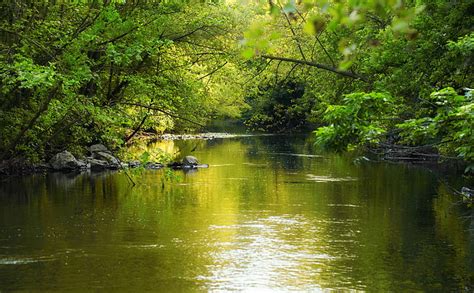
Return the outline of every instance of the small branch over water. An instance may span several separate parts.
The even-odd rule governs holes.
[[[206,126],[202,124],[194,121],[187,118],[182,117],[171,113],[165,110],[159,108],[152,105],[146,105],[138,103],[128,102],[120,102],[120,104],[133,106],[140,107],[151,110],[154,110],[162,113],[174,118],[183,120],[202,127],[204,127]]]
[[[267,55],[261,55],[262,59],[263,58],[274,60],[278,60],[288,62],[296,63],[310,66],[325,70],[341,75],[355,79],[358,79],[367,82],[367,79],[364,77],[349,71],[341,70],[337,68],[327,65],[313,62],[309,61],[290,58],[282,57]]]

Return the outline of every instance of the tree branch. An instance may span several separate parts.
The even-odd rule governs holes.
[[[134,106],[156,111],[160,112],[174,118],[183,120],[202,127],[205,127],[205,125],[199,123],[191,120],[171,113],[167,111],[156,107],[152,105],[146,105],[138,103],[128,102],[120,102],[119,104]]]
[[[29,121],[27,124],[22,127],[20,131],[12,141],[7,148],[2,158],[7,158],[5,157],[9,155],[10,151],[14,150],[17,146],[24,138],[25,134],[32,128],[40,117],[48,108],[50,103],[56,96],[61,86],[61,81],[48,93],[48,97],[43,103],[35,114]]]
[[[124,145],[128,143],[138,132],[144,124],[149,115],[149,113],[146,113],[139,124],[129,136],[125,139],[124,144]]]
[[[367,82],[366,78],[352,72],[343,70],[330,66],[318,63],[302,60],[290,58],[273,56],[269,55],[261,55],[262,59],[263,58],[274,60],[278,60],[288,62],[296,63],[310,66],[314,67],[335,73],[343,76],[348,77],[355,79],[359,79],[365,82]]]
[[[268,60],[270,61],[267,61],[262,69],[257,71],[257,73],[253,75],[253,76],[249,78],[245,81],[243,82],[243,86],[244,85],[253,80],[265,70],[269,65],[272,61],[273,60]]]
[[[319,38],[319,34],[315,34],[315,38],[316,40],[323,50],[328,58],[329,58],[333,66],[335,67],[336,65],[333,59],[322,43]],[[306,20],[304,16],[302,15],[298,9],[296,9],[296,10],[298,14],[302,19],[302,20],[306,22]],[[314,46],[313,48],[313,52],[310,54],[313,55],[314,50]],[[313,59],[312,57],[311,59]],[[322,31],[321,32],[322,34]]]
[[[112,43],[128,35],[136,30],[140,28],[142,28],[150,24],[159,18],[156,17],[141,25],[138,25],[123,33],[113,38],[102,42],[96,45],[100,46],[108,43]]]
[[[63,50],[69,45],[84,31],[93,24],[97,20],[101,13],[101,11],[97,12],[97,13],[88,23],[87,21],[90,15],[90,11],[92,8],[92,6],[89,7],[89,11],[88,13],[71,37],[68,42],[64,43],[63,46],[61,46],[56,54],[56,55]]]
[[[205,30],[203,29],[208,28],[212,27],[208,25],[204,25],[199,27],[198,27],[188,32],[183,34],[183,35],[173,38],[170,39],[173,41],[178,41],[187,37],[199,31],[200,30]]]
[[[30,42],[34,44],[35,46],[39,48],[45,53],[52,59],[56,58],[55,57],[47,48],[38,42],[31,38],[28,38],[26,37],[22,34],[18,32],[14,31],[1,27],[0,26],[0,31],[4,31],[4,32],[16,35],[20,37],[21,38],[25,39]]]
[[[198,80],[201,80],[213,74],[225,66],[228,62],[227,61],[225,62],[211,71],[211,72],[208,73],[203,76],[199,77]]]
[[[293,28],[290,20],[285,12],[282,12],[287,22],[289,28],[293,36],[293,38],[297,46],[302,58],[306,61],[306,58],[296,33]]]

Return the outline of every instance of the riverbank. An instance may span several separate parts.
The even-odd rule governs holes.
[[[137,134],[135,140],[133,141],[146,139],[147,140],[162,140],[166,141],[171,140],[190,140],[194,139],[201,140],[224,139],[229,138],[243,137],[260,136],[274,136],[278,134],[259,133],[257,134],[240,133],[236,134],[237,133],[215,132],[204,132],[206,133],[186,134],[172,134],[168,133],[162,134],[157,134],[145,133]]]
[[[170,153],[168,161],[142,162],[143,160],[122,154],[127,152],[128,147],[121,152],[113,153],[106,147],[101,144],[96,151],[91,151],[95,146],[84,147],[84,153],[89,155],[75,156],[78,158],[71,158],[73,168],[53,168],[50,162],[52,158],[38,163],[33,163],[21,158],[16,158],[0,161],[0,175],[23,175],[35,173],[40,173],[63,170],[71,171],[72,170],[91,169],[95,171],[139,167],[142,163],[149,169],[160,169],[174,159]],[[460,159],[451,157],[445,157],[437,153],[435,149],[423,147],[411,147],[383,144],[378,147],[368,149],[367,152],[363,152],[360,157],[353,161],[357,164],[369,158],[372,162],[387,162],[391,163],[420,165],[432,169],[450,170],[458,174],[472,176],[474,170],[470,170],[466,171],[468,164]],[[252,137],[259,136],[263,137],[280,136],[283,134],[273,134],[261,133],[257,134],[239,133],[215,132],[204,132],[206,133],[184,134],[174,134],[168,133],[162,134],[142,133],[138,134],[128,146],[131,146],[140,142],[147,144],[151,142],[162,141],[189,141],[187,140],[205,141],[217,139],[226,139]],[[126,161],[124,157],[128,158]]]
[[[124,163],[120,157],[111,152],[107,147],[101,144],[97,144],[88,147],[84,146],[84,155],[74,155],[66,150],[62,152],[55,154],[51,157],[39,162],[32,162],[24,158],[11,158],[0,161],[0,176],[14,176],[57,171],[69,172],[71,171],[92,170],[96,171],[107,170],[114,170],[139,167],[143,163],[143,167],[149,169],[162,169],[168,162],[142,162],[139,160],[130,160]],[[174,140],[187,140],[191,139],[208,140],[218,138],[229,138],[246,135],[240,135],[225,133],[211,133],[189,134],[166,134],[158,135],[154,134],[142,133],[136,137],[134,141],[138,141],[161,140],[165,141]],[[52,162],[57,155],[61,157],[61,163],[54,167]]]
[[[208,165],[199,163],[198,159],[192,156],[186,156],[180,161],[163,160],[159,161],[155,161],[147,156],[130,160],[123,160],[103,144],[96,144],[85,148],[87,155],[77,156],[66,150],[56,154],[47,161],[39,163],[32,163],[22,159],[15,159],[5,160],[0,162],[0,175],[25,175],[34,173],[55,172],[61,172],[65,173],[91,171],[99,172],[109,170],[123,170],[140,167],[145,169],[156,170],[168,167],[174,169],[178,169],[189,170],[199,168],[207,168]]]

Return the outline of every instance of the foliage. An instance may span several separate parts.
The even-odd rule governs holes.
[[[453,88],[448,87],[439,91],[432,93],[426,101],[425,113],[425,117],[407,120],[396,126],[401,130],[400,134],[403,143],[419,145],[428,144],[434,144],[438,146],[439,150],[448,155],[455,155],[467,161],[474,162],[474,134],[472,127],[474,124],[474,102],[470,90],[464,95],[458,95]]]
[[[123,146],[139,131],[190,131],[201,127],[214,118],[243,118],[251,129],[276,132],[288,131],[311,125],[318,127],[316,133],[319,144],[342,150],[385,142],[409,145],[434,145],[443,154],[457,156],[467,161],[473,162],[472,135],[472,93],[468,90],[473,84],[474,6],[471,1],[426,0],[412,1],[384,0],[356,1],[271,0],[267,1],[234,1],[230,4],[225,1],[101,1],[52,4],[17,1],[1,4],[0,39],[0,150],[3,158],[22,155],[36,161],[65,148],[80,154],[83,145],[100,141],[112,148]]]
[[[230,7],[216,3],[188,3],[181,1],[150,2],[116,1],[73,2],[52,4],[44,2],[15,1],[1,4],[0,41],[0,106],[0,149],[1,157],[22,156],[37,160],[64,148],[78,152],[82,150],[81,146],[100,141],[112,148],[124,145],[136,131],[142,129],[160,132],[167,130],[189,130],[201,127],[210,117],[230,115],[238,116],[237,109],[244,104],[238,89],[225,80],[235,79],[234,42],[230,42],[240,30],[236,15]],[[213,93],[212,99],[208,97],[209,92]],[[219,68],[223,62],[227,65]]]
[[[322,120],[330,126],[319,127],[315,132],[317,144],[339,150],[343,150],[358,145],[372,145],[378,143],[389,128],[390,124],[390,115],[394,115],[394,100],[389,94],[373,92],[367,93],[360,92],[349,94],[344,97],[342,105],[328,105]]]
[[[469,91],[464,95],[464,88],[471,88],[474,81],[473,66],[473,4],[468,1],[309,1],[271,1],[264,22],[257,19],[264,27],[261,34],[248,34],[242,50],[253,51],[245,57],[266,60],[268,72],[259,75],[260,85],[265,85],[272,76],[290,76],[290,80],[296,80],[304,90],[304,101],[311,101],[306,110],[306,121],[320,126],[315,132],[319,145],[342,150],[382,143],[398,144],[414,146],[430,145],[446,156],[455,155],[469,162],[473,162],[472,137],[472,111]],[[251,111],[252,123],[260,122],[259,127],[265,130],[265,124],[271,125],[275,120],[261,107],[254,107]],[[262,95],[261,104],[271,103],[274,97]],[[255,39],[264,39],[267,45],[263,47],[255,47]],[[447,102],[443,107],[435,103]]]
[[[311,107],[310,101],[304,99],[304,89],[303,84],[298,85],[295,81],[283,81],[274,86],[270,85],[262,85],[258,93],[252,97],[248,97],[247,102],[251,107],[248,112],[245,123],[250,129],[257,131],[263,131],[280,132],[294,130],[304,126]]]

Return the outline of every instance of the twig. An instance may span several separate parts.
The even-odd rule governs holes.
[[[148,111],[143,118],[139,124],[131,134],[125,139],[124,144],[125,144],[132,139],[134,135],[135,136],[144,124],[149,115],[149,111]]]
[[[171,113],[167,111],[156,107],[152,105],[144,105],[139,103],[125,102],[120,102],[119,104],[134,106],[140,107],[148,109],[157,111],[165,114],[171,117],[183,120],[194,124],[203,127],[205,127],[205,125],[199,123],[191,120]]]
[[[206,74],[205,75],[198,78],[197,80],[201,80],[213,74],[225,66],[228,62],[227,61],[225,62],[210,72]]]

